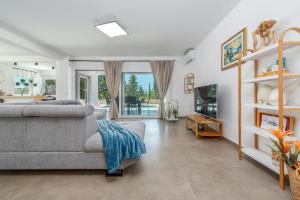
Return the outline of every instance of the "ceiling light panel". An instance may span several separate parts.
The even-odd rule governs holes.
[[[118,22],[112,22],[108,23],[102,24],[96,26],[96,28],[97,28],[108,36],[110,37],[114,37],[128,35],[128,33],[120,26]]]

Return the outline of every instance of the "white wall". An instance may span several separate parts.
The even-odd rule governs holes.
[[[10,94],[13,95],[14,93],[14,89],[15,85],[14,76],[15,78],[14,72],[11,66],[6,63],[0,63],[0,69],[1,73],[5,74],[5,81],[0,83],[0,90],[4,91],[6,94],[6,95]]]
[[[71,87],[72,89],[73,84],[75,84],[75,80],[73,83],[71,80],[71,75],[72,71],[70,65],[69,58],[65,58],[61,60],[58,60],[56,63],[56,98],[59,99],[69,99],[73,96],[72,92]]]
[[[172,100],[178,100],[179,109],[178,114],[182,117],[193,112],[194,102],[193,98],[194,98],[193,94],[185,94],[184,91],[184,76],[191,72],[195,73],[194,72],[196,67],[191,64],[185,65],[184,66],[182,58],[178,58],[175,63],[173,73],[168,91],[166,97],[167,99]],[[195,80],[197,81],[198,78],[196,74]]]
[[[219,88],[219,117],[224,122],[225,128],[225,137],[237,143],[237,129],[238,125],[237,110],[238,93],[237,68],[233,68],[225,71],[221,71],[221,63],[220,59],[221,51],[221,44],[244,27],[248,27],[248,47],[252,48],[251,32],[254,31],[260,22],[267,19],[274,19],[278,20],[278,24],[276,26],[276,33],[280,32],[292,26],[300,26],[300,14],[299,10],[300,4],[300,0],[287,0],[283,1],[265,0],[251,0],[253,1],[242,0],[196,48],[197,54],[197,59],[189,64],[184,66],[179,64],[175,68],[171,89],[171,97],[179,100],[180,109],[178,114],[183,115],[193,112],[193,95],[186,95],[183,91],[183,76],[190,72],[195,73],[195,85],[199,86],[213,83],[217,83]],[[300,131],[300,127],[298,125],[296,130]]]

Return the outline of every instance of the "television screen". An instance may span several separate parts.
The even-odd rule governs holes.
[[[215,83],[214,85],[210,85],[201,87],[198,87],[194,89],[194,108],[195,112],[199,113],[205,116],[212,118],[217,119],[217,86]]]

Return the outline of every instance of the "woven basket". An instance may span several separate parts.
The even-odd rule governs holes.
[[[294,169],[293,169],[289,167],[288,166],[288,171],[290,184],[292,195],[294,200],[300,200],[300,180],[298,176],[297,178],[297,176]]]

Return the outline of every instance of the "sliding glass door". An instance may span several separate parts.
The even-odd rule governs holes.
[[[157,87],[152,73],[135,73],[129,72],[131,73],[123,73],[122,83],[121,114],[124,116],[157,116],[159,108],[159,97]]]
[[[76,73],[77,86],[76,87],[76,97],[83,105],[88,104],[92,105],[96,108],[99,107],[103,108],[107,108],[109,107],[110,99],[106,85],[106,81],[104,71],[81,70],[77,70]]]
[[[104,107],[108,108],[110,103],[110,98],[106,84],[106,80],[104,72],[98,74],[98,104],[100,107]]]
[[[149,72],[123,72],[121,85],[120,94],[117,98],[117,103],[119,107],[120,104],[120,114],[125,117],[141,117],[139,116],[148,117],[146,116],[153,117],[158,116],[159,104],[159,99],[158,90],[154,78],[153,74]],[[77,86],[76,87],[76,98],[83,104],[89,104],[95,107],[108,108],[111,100],[107,89],[105,76],[104,71],[91,71],[77,70],[76,73]]]

